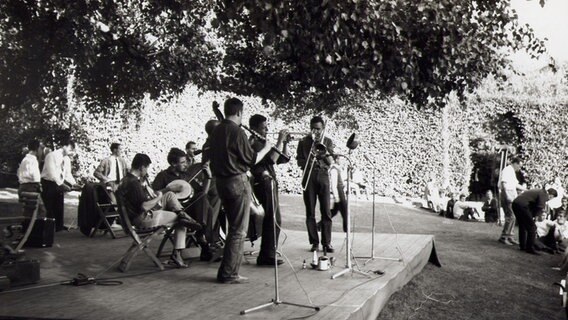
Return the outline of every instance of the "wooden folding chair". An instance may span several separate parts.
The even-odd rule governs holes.
[[[104,185],[98,185],[96,189],[97,201],[97,214],[99,215],[99,219],[95,226],[91,229],[91,233],[89,235],[90,238],[94,237],[100,229],[100,228],[104,226],[104,230],[103,235],[109,233],[113,239],[117,239],[115,231],[112,228],[108,218],[120,219],[120,216],[118,212],[118,206],[112,202],[111,197],[108,191]]]
[[[113,239],[117,239],[116,235],[109,222],[109,218],[119,218],[118,207],[117,205],[111,202],[111,196],[103,185],[97,187],[97,199],[96,203],[99,219],[97,223],[91,230],[89,237],[93,238],[103,225],[105,226],[103,235],[110,233]]]
[[[162,231],[167,231],[168,227],[163,225],[150,228],[141,229],[133,226],[128,215],[128,213],[124,205],[124,199],[122,193],[119,189],[115,194],[117,200],[118,212],[124,232],[130,236],[133,240],[132,244],[128,250],[124,255],[118,267],[121,272],[127,272],[135,256],[142,250],[154,263],[160,270],[164,270],[164,266],[157,256],[152,252],[148,246],[151,241],[161,235]]]

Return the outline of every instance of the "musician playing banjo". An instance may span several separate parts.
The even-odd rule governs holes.
[[[258,153],[254,151],[246,135],[241,128],[243,109],[243,104],[238,98],[228,98],[224,104],[224,113],[226,118],[214,129],[210,140],[211,146],[210,153],[212,174],[215,176],[217,189],[228,220],[228,232],[224,249],[223,259],[217,274],[217,280],[222,283],[242,283],[247,282],[247,278],[239,275],[239,270],[243,257],[243,247],[250,216],[251,188],[249,179],[246,173],[250,168],[261,160],[271,149],[270,143],[266,143]]]
[[[319,247],[319,240],[315,212],[316,199],[319,200],[322,219],[321,220],[321,242],[324,251],[331,253],[334,252],[331,242],[332,220],[330,209],[330,184],[328,171],[333,160],[331,156],[333,153],[333,144],[332,140],[324,136],[324,132],[325,126],[323,118],[319,116],[314,116],[310,122],[311,134],[306,136],[299,142],[297,152],[297,162],[304,172],[302,180],[303,193],[303,197],[306,210],[306,224],[308,232],[309,241],[311,245],[311,251],[317,251]],[[325,149],[317,149],[323,145]]]
[[[254,193],[263,207],[265,212],[262,227],[262,235],[261,246],[257,261],[257,265],[261,265],[274,266],[275,253],[275,245],[278,241],[281,225],[281,215],[279,205],[278,186],[274,164],[279,164],[286,163],[290,160],[274,151],[272,151],[258,163],[252,167],[251,172],[253,176],[253,189]],[[267,122],[267,118],[258,114],[254,114],[249,120],[249,127],[257,133],[265,139],[268,132]],[[287,130],[280,130],[275,148],[281,151],[282,153],[287,154],[287,147],[290,137]],[[264,141],[252,135],[251,134],[250,141],[254,151],[260,151],[265,144],[266,138]],[[274,236],[274,223],[273,219],[276,219],[276,239]],[[278,259],[277,263],[282,264],[284,260]]]
[[[121,181],[117,193],[121,195],[128,215],[134,225],[140,228],[149,228],[161,225],[167,225],[175,227],[175,243],[174,250],[170,258],[172,262],[180,268],[187,267],[180,253],[185,247],[186,228],[193,228],[197,227],[194,220],[185,213],[174,192],[178,192],[181,186],[167,186],[159,190],[155,191],[147,184],[147,173],[152,160],[145,154],[136,154],[132,162],[131,170]]]
[[[171,148],[166,159],[170,165],[168,168],[159,172],[152,183],[152,188],[155,190],[161,190],[166,188],[175,181],[178,182],[181,180],[188,182],[194,177],[188,172],[188,160],[185,152],[178,148]],[[181,199],[180,202],[185,209],[185,211],[198,227],[196,231],[196,238],[201,249],[200,261],[209,261],[211,258],[211,254],[208,242],[204,234],[207,217],[204,216],[204,211],[200,205],[198,205],[199,199],[193,200],[188,195],[188,199]],[[190,184],[185,187],[191,189]]]

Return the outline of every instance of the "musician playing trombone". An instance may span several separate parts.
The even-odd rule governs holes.
[[[265,215],[262,226],[262,238],[260,251],[257,260],[257,265],[274,266],[275,253],[275,243],[278,243],[281,223],[281,217],[279,205],[278,186],[274,164],[278,164],[287,163],[290,159],[272,151],[257,164],[252,167],[251,172],[253,176],[253,191],[265,210]],[[267,122],[267,118],[258,114],[254,114],[249,120],[249,124],[250,128],[265,138],[268,132]],[[287,147],[290,137],[287,130],[280,130],[275,148],[279,150],[284,154],[288,154]],[[250,141],[254,151],[260,151],[265,144],[266,139],[263,141],[259,138],[251,136]],[[276,219],[276,233],[274,233],[274,223],[273,219]],[[277,263],[282,264],[284,260],[278,259]]]
[[[325,137],[325,124],[323,118],[319,116],[315,116],[310,121],[310,125],[311,133],[299,141],[296,157],[298,165],[303,169],[302,183],[304,204],[306,209],[306,224],[312,252],[319,250],[319,240],[315,212],[316,199],[319,200],[321,216],[321,242],[324,251],[331,253],[335,251],[331,244],[332,220],[330,209],[330,184],[328,171],[333,161],[333,141],[329,138]]]

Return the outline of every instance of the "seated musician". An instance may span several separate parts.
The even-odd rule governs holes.
[[[183,180],[188,182],[196,175],[191,175],[188,171],[188,159],[185,152],[178,148],[171,148],[168,154],[167,159],[170,166],[166,169],[158,173],[158,174],[152,183],[152,188],[155,190],[160,190],[166,188],[168,184],[175,180]],[[200,226],[197,231],[196,236],[198,243],[202,249],[200,259],[203,261],[207,261],[211,259],[211,255],[208,243],[204,235],[204,226],[206,223],[206,218],[199,202],[196,203],[192,202],[189,200],[181,205],[186,208],[185,211],[194,222]],[[192,199],[196,199],[195,195]]]
[[[161,225],[175,226],[175,243],[174,250],[170,258],[172,262],[180,268],[187,267],[181,255],[181,251],[185,248],[186,228],[194,229],[200,226],[184,212],[183,208],[175,196],[173,188],[167,187],[154,191],[147,183],[147,175],[151,160],[146,154],[136,154],[132,162],[131,171],[122,179],[118,189],[123,198],[125,207],[128,215],[135,226],[139,228],[150,228]]]

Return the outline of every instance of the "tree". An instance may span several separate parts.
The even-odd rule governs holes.
[[[430,102],[441,103],[449,92],[455,91],[460,95],[473,88],[490,73],[497,74],[508,65],[507,54],[509,50],[525,48],[535,56],[545,51],[543,42],[535,37],[530,27],[518,25],[517,16],[506,0],[497,1],[423,0],[412,1],[396,0],[353,0],[345,1],[323,0],[293,1],[238,0],[220,2],[216,9],[217,18],[214,23],[225,43],[226,54],[224,58],[222,83],[225,88],[238,93],[256,95],[279,102],[290,103],[299,108],[334,110],[341,98],[377,91],[385,96],[400,95],[420,106]]]
[[[46,142],[50,142],[52,134],[61,129],[71,129],[76,139],[81,137],[81,124],[68,112],[69,98],[76,97],[92,113],[138,110],[142,99],[147,95],[155,99],[167,99],[182,91],[191,83],[205,88],[216,79],[214,72],[219,58],[213,43],[208,40],[207,21],[208,8],[205,0],[180,1],[164,0],[91,1],[87,0],[2,0],[0,4],[0,133],[4,138],[0,143],[0,170],[14,171],[21,156],[17,150],[31,138],[41,138]]]
[[[211,80],[217,59],[213,45],[207,40],[206,21],[208,10],[205,1],[145,0],[114,1],[110,0],[97,1],[79,0],[75,1],[55,0],[4,0],[0,4],[0,117],[5,118],[11,110],[23,108],[32,109],[49,116],[65,108],[67,96],[71,88],[93,112],[112,110],[119,104],[133,108],[147,93],[153,98],[167,98],[182,91],[190,82],[206,88]],[[75,80],[72,88],[67,87],[70,74]]]

